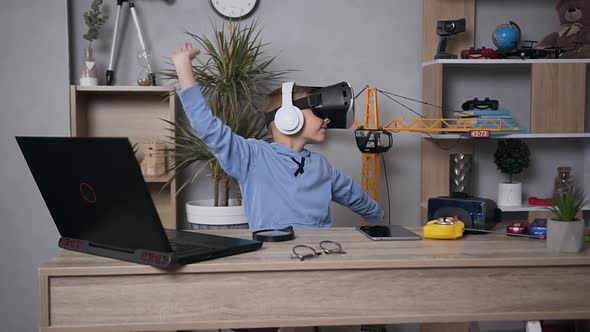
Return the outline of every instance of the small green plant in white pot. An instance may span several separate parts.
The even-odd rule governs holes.
[[[497,149],[494,154],[494,161],[500,171],[505,174],[509,174],[509,182],[501,182],[498,186],[498,205],[503,206],[518,206],[522,205],[522,186],[521,182],[513,181],[513,176],[519,174],[529,167],[530,161],[530,151],[527,144],[523,141],[518,139],[507,139],[498,141]]]
[[[549,218],[547,226],[547,248],[553,251],[564,252],[579,252],[583,249],[584,243],[584,235],[585,223],[583,218],[577,218],[583,207],[587,202],[584,194],[579,188],[575,190],[561,193],[555,193],[553,196],[553,205],[548,207],[556,216],[552,218]]]

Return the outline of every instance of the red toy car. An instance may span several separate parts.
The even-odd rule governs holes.
[[[514,222],[507,226],[506,233],[507,231],[508,235],[513,234],[528,234],[528,222],[524,221],[517,221],[519,222]]]
[[[496,50],[489,48],[483,47],[481,48],[472,48],[464,50],[463,49],[460,53],[462,59],[479,59],[483,58],[488,59],[499,59],[499,54]]]

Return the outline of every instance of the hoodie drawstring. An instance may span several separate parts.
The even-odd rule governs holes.
[[[294,175],[296,178],[299,174],[303,174],[304,173],[305,157],[303,157],[301,158],[301,162],[299,162],[295,159],[291,157],[292,160],[297,164],[298,168],[295,172]]]

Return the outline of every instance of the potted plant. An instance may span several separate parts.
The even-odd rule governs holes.
[[[267,127],[262,113],[257,111],[264,101],[264,97],[274,84],[280,81],[286,72],[270,69],[274,58],[266,55],[264,48],[256,21],[244,27],[238,23],[230,21],[220,29],[214,29],[214,37],[186,32],[188,36],[196,41],[205,56],[197,57],[193,69],[195,76],[201,87],[203,94],[207,97],[213,113],[231,128],[233,132],[243,137],[271,141],[271,134]],[[196,180],[203,170],[209,169],[213,183],[213,199],[207,202],[200,201],[187,202],[187,215],[194,228],[211,228],[204,225],[198,225],[198,219],[206,219],[208,225],[220,224],[226,226],[236,222],[248,226],[244,210],[241,204],[241,193],[237,181],[226,174],[213,154],[189,124],[183,112],[176,123],[169,123],[176,136],[169,136],[170,143],[174,148],[169,149],[174,161],[170,171],[176,174],[186,170],[190,172],[183,183],[178,186],[177,193]],[[161,74],[164,79],[178,80],[175,69],[164,69]],[[230,201],[230,189],[235,188],[236,198]],[[204,214],[204,218],[199,217]]]
[[[80,78],[79,84],[82,86],[91,86],[98,85],[95,61],[93,57],[92,42],[98,38],[100,29],[104,24],[108,18],[108,16],[102,14],[102,0],[92,0],[91,9],[83,14],[85,23],[88,28],[87,33],[82,36],[89,42],[88,47],[85,48],[85,56],[84,61],[81,67]]]
[[[584,194],[581,189],[576,189],[566,192],[556,192],[553,196],[553,205],[547,208],[556,216],[548,219],[547,230],[547,248],[553,251],[566,252],[578,252],[582,250],[585,238],[584,235],[585,223],[583,219],[578,217],[583,207],[587,202]]]
[[[509,175],[509,182],[503,182],[499,184],[498,191],[498,205],[503,206],[517,206],[522,205],[522,184],[519,182],[513,182],[513,176],[519,174],[529,166],[530,160],[530,152],[528,146],[524,141],[517,139],[507,139],[505,140],[500,140],[494,155],[494,162],[501,172]]]

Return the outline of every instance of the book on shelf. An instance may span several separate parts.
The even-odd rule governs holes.
[[[498,127],[498,125],[504,126],[506,125],[518,128],[517,130],[512,130],[492,131],[491,135],[497,135],[520,134],[528,132],[528,127],[524,126],[519,126],[514,119],[510,110],[495,110],[487,109],[483,110],[475,109],[476,110],[458,111],[453,112],[457,120],[468,121],[468,128],[472,128],[475,130],[480,129],[478,130],[494,129]],[[502,121],[493,121],[497,119]]]
[[[478,119],[472,122],[470,126],[484,126],[487,128],[492,128],[496,126],[499,121],[490,121],[494,119],[491,118],[489,119]],[[502,124],[507,124],[511,126],[517,126],[517,123],[511,118],[506,118],[504,119],[500,119],[502,120]]]

